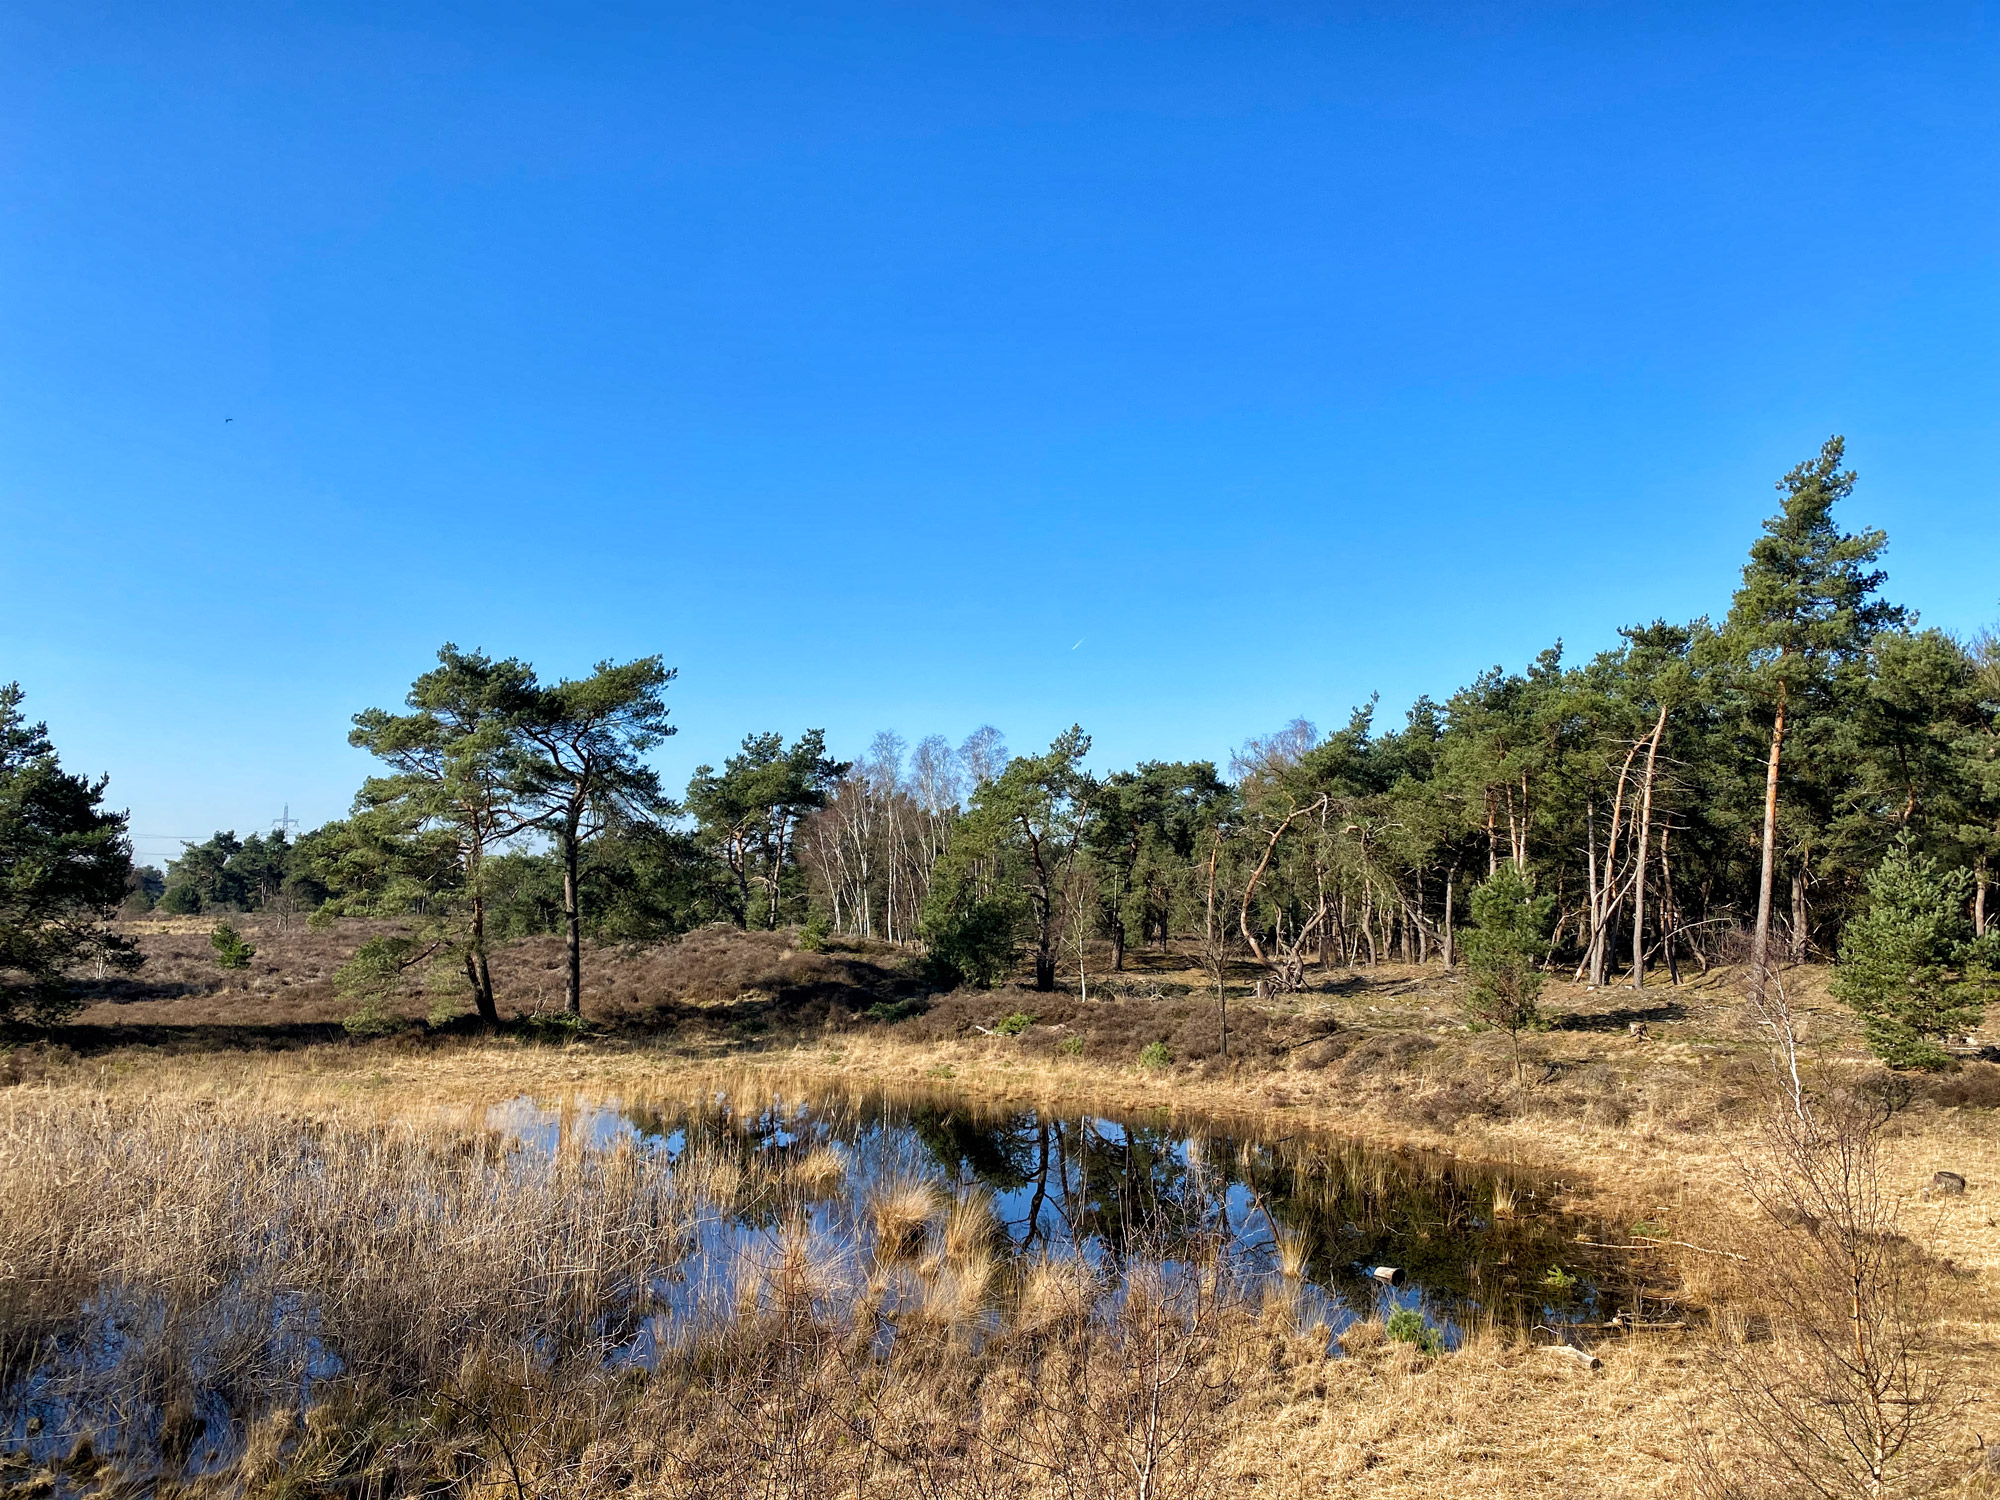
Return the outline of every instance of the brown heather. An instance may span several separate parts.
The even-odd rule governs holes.
[[[890,954],[790,952],[780,936],[700,934],[662,950],[599,953],[601,1039],[562,1048],[469,1037],[339,1041],[327,972],[359,934],[249,932],[261,952],[247,977],[149,967],[146,992],[109,993],[56,1043],[0,1054],[0,1286],[0,1380],[18,1375],[85,1304],[130,1310],[117,1359],[63,1370],[62,1393],[92,1404],[96,1435],[48,1471],[0,1458],[0,1493],[484,1496],[1527,1496],[1811,1493],[1767,1457],[1788,1434],[1758,1382],[1848,1401],[1828,1337],[1846,1327],[1832,1279],[1871,1264],[1869,1336],[1911,1377],[1883,1402],[1924,1399],[1922,1490],[1881,1486],[1871,1493],[1991,1494],[1994,1478],[1974,1471],[2000,1388],[2000,1142],[1990,1064],[1898,1094],[1863,1060],[1809,973],[1792,978],[1808,1039],[1836,1091],[1898,1106],[1850,1175],[1800,1175],[1768,1133],[1770,1082],[1726,977],[1636,994],[1549,988],[1557,1028],[1532,1040],[1524,1085],[1508,1077],[1503,1042],[1455,1026],[1450,977],[1417,968],[1342,973],[1280,1005],[1234,998],[1230,1064],[1202,1050],[1199,977],[1161,968],[1122,980],[1101,1012],[1020,992],[954,996],[919,1021],[888,1028],[859,1014],[899,990]],[[1636,1230],[1630,1252],[1688,1311],[1688,1329],[1594,1333],[1597,1370],[1494,1331],[1434,1360],[1359,1324],[1331,1358],[1281,1290],[1253,1301],[1208,1269],[1140,1285],[1106,1319],[1073,1264],[998,1261],[980,1201],[882,1189],[872,1204],[900,1243],[854,1274],[816,1252],[792,1206],[843,1181],[846,1164],[828,1150],[763,1168],[708,1154],[661,1174],[634,1152],[524,1154],[483,1128],[487,1105],[506,1099],[855,1096],[885,1087],[942,1089],[977,1100],[1209,1115],[1307,1150],[1320,1130],[1443,1149],[1562,1178],[1577,1205]],[[649,1375],[607,1361],[648,1310],[646,1287],[709,1215],[756,1203],[772,1224],[737,1296],[669,1342]],[[524,943],[504,956],[502,1000],[530,1010],[541,946]],[[1970,1192],[1925,1203],[1918,1192],[1939,1167],[1964,1173]],[[1013,1040],[977,1030],[1019,1009],[1042,1019]],[[1140,1071],[1137,1046],[1166,1037],[1174,1067]],[[226,1413],[190,1401],[195,1386],[226,1392]],[[191,1478],[148,1482],[148,1453]]]

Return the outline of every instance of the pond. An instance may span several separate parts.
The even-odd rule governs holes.
[[[1324,1323],[1332,1339],[1353,1322],[1413,1308],[1453,1347],[1481,1322],[1517,1329],[1607,1323],[1617,1312],[1640,1312],[1628,1264],[1588,1242],[1607,1239],[1597,1225],[1554,1208],[1555,1184],[1527,1173],[1476,1166],[1439,1154],[1393,1150],[1307,1132],[1263,1139],[1219,1122],[990,1108],[933,1095],[873,1093],[826,1100],[716,1096],[691,1105],[578,1098],[555,1104],[523,1097],[490,1108],[485,1123],[536,1152],[629,1146],[671,1163],[691,1149],[718,1151],[783,1174],[785,1164],[836,1153],[841,1167],[808,1193],[811,1231],[826,1258],[860,1278],[879,1230],[870,1204],[896,1185],[924,1182],[946,1203],[974,1195],[989,1208],[1007,1258],[1080,1257],[1112,1282],[1127,1260],[1170,1261],[1197,1243],[1222,1250],[1237,1282],[1294,1286],[1306,1321]],[[681,1271],[664,1316],[668,1321],[733,1297],[736,1272],[775,1233],[788,1201],[773,1197],[712,1220]]]
[[[1036,1359],[1049,1306],[1107,1347],[1164,1306],[1176,1338],[1210,1337],[1224,1303],[1245,1327],[1277,1308],[1296,1335],[1338,1357],[1351,1324],[1392,1317],[1429,1351],[1452,1349],[1484,1325],[1549,1338],[1644,1309],[1628,1256],[1598,1248],[1611,1235],[1558,1207],[1558,1185],[1532,1174],[1305,1132],[1271,1135],[1218,1119],[982,1106],[930,1090],[738,1092],[677,1098],[519,1097],[480,1107],[312,1112],[161,1098],[75,1109],[54,1098],[18,1107],[0,1149],[0,1262],[19,1268],[0,1296],[0,1480],[82,1451],[115,1456],[124,1476],[216,1477],[261,1452],[301,1463],[390,1462],[336,1435],[350,1418],[366,1428],[401,1454],[406,1419],[434,1437],[444,1463],[501,1418],[481,1406],[504,1368],[508,1411],[573,1400],[590,1410],[648,1372],[668,1391],[785,1327],[777,1348],[871,1349],[885,1368],[948,1344],[948,1361]],[[314,1409],[356,1414],[313,1426]]]

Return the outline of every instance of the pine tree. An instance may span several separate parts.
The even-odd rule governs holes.
[[[1462,937],[1462,958],[1471,979],[1462,1005],[1473,1022],[1507,1030],[1513,1045],[1515,1072],[1519,1076],[1518,1032],[1540,1024],[1538,1001],[1544,978],[1539,966],[1548,955],[1550,930],[1557,902],[1552,895],[1536,895],[1513,862],[1501,862],[1491,877],[1473,890],[1470,902],[1474,924]]]
[[[218,922],[211,934],[211,944],[216,954],[218,966],[225,969],[246,969],[256,951],[229,922]]]
[[[676,674],[655,655],[626,663],[600,662],[590,676],[540,688],[529,678],[532,706],[514,728],[519,754],[515,780],[525,806],[539,814],[538,827],[554,840],[563,871],[563,899],[566,954],[566,1014],[573,1019],[581,1016],[583,922],[579,878],[584,845],[610,829],[671,808],[654,770],[642,761],[644,754],[674,733],[662,695]]]
[[[1893,1067],[1934,1069],[1949,1065],[1950,1057],[1938,1044],[1945,1037],[1977,1026],[1995,982],[1991,940],[1973,941],[1965,912],[1972,879],[1967,870],[1942,868],[1932,857],[1917,853],[1906,836],[1898,840],[1868,881],[1869,909],[1846,925],[1832,991],[1858,1015],[1875,1054]]]
[[[1840,670],[1861,660],[1876,632],[1903,624],[1907,612],[1874,597],[1886,575],[1872,566],[1886,545],[1886,534],[1878,530],[1846,535],[1832,522],[1832,506],[1851,495],[1857,475],[1841,469],[1845,440],[1838,435],[1828,438],[1817,457],[1793,468],[1778,485],[1784,504],[1753,545],[1723,633],[1723,643],[1738,666],[1740,686],[1769,714],[1761,853],[1751,981],[1759,998],[1766,983],[1781,769],[1788,731],[1805,715],[1829,713],[1833,686]]]
[[[422,915],[426,940],[420,952],[450,951],[462,967],[478,1014],[489,1027],[499,1020],[488,958],[486,868],[496,848],[533,826],[535,812],[524,807],[512,778],[520,759],[514,736],[517,725],[537,704],[533,669],[517,659],[496,660],[446,643],[438,652],[439,667],[416,678],[406,698],[407,715],[370,708],[355,716],[349,742],[389,764],[391,775],[368,778],[356,800],[355,821],[348,831],[364,841],[386,837],[424,846],[419,860],[349,861],[349,875],[366,866],[377,879],[348,888],[337,909],[380,916]],[[430,845],[449,847],[453,864],[440,866]],[[442,876],[448,884],[408,879],[418,869]]]
[[[0,1022],[19,1014],[49,1024],[73,1012],[78,1004],[65,976],[85,960],[122,968],[136,967],[141,959],[131,943],[106,926],[123,900],[131,867],[125,815],[101,809],[106,782],[64,772],[42,724],[27,724],[19,708],[24,697],[18,684],[0,685]]]

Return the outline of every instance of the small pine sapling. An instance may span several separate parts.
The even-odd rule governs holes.
[[[238,970],[247,968],[256,950],[246,942],[233,926],[226,921],[220,921],[211,933],[211,943],[216,955],[218,965],[223,969]]]
[[[1461,1004],[1473,1024],[1501,1028],[1510,1034],[1516,1080],[1520,1079],[1519,1032],[1541,1026],[1538,1000],[1544,979],[1539,967],[1547,955],[1556,902],[1554,896],[1538,896],[1512,863],[1503,863],[1489,879],[1470,893],[1474,926],[1463,934],[1461,953],[1470,981]]]
[[[1428,1324],[1421,1312],[1412,1307],[1398,1307],[1389,1317],[1384,1328],[1390,1340],[1414,1345],[1421,1354],[1434,1357],[1445,1351],[1442,1333]]]
[[[1932,857],[1916,853],[1906,838],[1894,845],[1868,880],[1868,910],[1849,922],[1842,939],[1832,992],[1858,1016],[1874,1053],[1893,1068],[1940,1069],[1952,1061],[1939,1042],[1977,1027],[1995,982],[1993,934],[1975,941],[1965,911],[1972,881],[1968,871],[1943,869]]]

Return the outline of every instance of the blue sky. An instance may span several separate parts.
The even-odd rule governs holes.
[[[1387,714],[1560,638],[1587,654],[1627,621],[1721,610],[1780,473],[1840,430],[1863,479],[1847,520],[1889,529],[1892,592],[1932,623],[1966,631],[2000,619],[2000,15],[1990,5],[980,5],[16,4],[0,22],[0,678],[19,677],[73,768],[108,773],[150,859],[183,836],[339,815],[367,766],[343,741],[353,711],[395,701],[442,640],[530,658],[550,677],[653,651],[680,669],[670,780],[757,729],[821,726],[850,754],[878,728],[959,736],[990,720],[1021,749],[1081,720],[1102,764],[1212,755],[1299,714],[1330,724],[1379,688]]]

